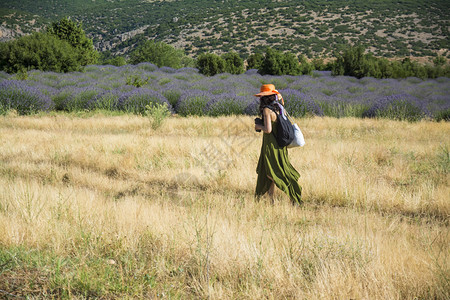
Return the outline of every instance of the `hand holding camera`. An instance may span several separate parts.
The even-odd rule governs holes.
[[[259,125],[264,126],[264,123],[262,119],[257,117],[257,118],[254,119],[255,125]],[[254,129],[258,132],[261,132],[261,129],[257,130],[259,129]]]

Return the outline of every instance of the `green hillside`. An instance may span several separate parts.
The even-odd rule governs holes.
[[[93,40],[96,48],[100,51],[110,51],[114,53],[127,53],[141,41],[147,39],[167,42],[193,55],[203,52],[212,52],[220,53],[236,50],[244,57],[269,45],[279,50],[286,50],[304,54],[308,56],[327,55],[349,43],[361,43],[370,51],[376,55],[388,57],[397,56],[434,56],[438,54],[449,56],[450,2],[445,0],[366,1],[361,0],[349,1],[306,0],[302,1],[247,1],[225,0],[221,1],[201,0],[156,1],[148,0],[3,0],[0,6],[0,40],[7,40],[39,29],[65,15],[82,22],[85,30]]]

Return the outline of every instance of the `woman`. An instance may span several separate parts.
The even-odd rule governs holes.
[[[279,147],[275,137],[277,133],[277,116],[280,112],[281,104],[277,103],[280,98],[283,105],[284,103],[280,94],[275,88],[274,84],[266,84],[261,86],[260,92],[254,96],[260,97],[259,111],[262,118],[262,122],[255,118],[255,130],[264,132],[260,156],[256,170],[258,175],[255,194],[258,198],[268,192],[273,203],[274,191],[275,185],[289,196],[293,204],[301,204],[301,187],[298,182],[300,175],[290,163],[288,157],[288,152],[286,147]]]

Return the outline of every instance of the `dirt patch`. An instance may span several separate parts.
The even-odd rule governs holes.
[[[385,29],[381,29],[379,30],[374,34],[380,37],[387,37],[387,34],[385,33]]]
[[[293,35],[295,32],[295,30],[288,28],[280,27],[282,28],[270,28],[267,32],[270,36],[281,35]]]

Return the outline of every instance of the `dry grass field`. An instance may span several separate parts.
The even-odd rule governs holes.
[[[301,174],[300,182],[303,188],[304,206],[294,208],[286,196],[278,191],[274,204],[265,198],[258,202],[253,197],[256,180],[255,170],[261,143],[261,134],[254,132],[252,117],[194,118],[169,117],[156,131],[145,117],[128,115],[110,116],[100,114],[80,116],[57,114],[25,117],[10,116],[0,117],[0,298],[65,298],[228,299],[450,299],[449,231],[450,196],[450,124],[424,121],[412,123],[385,120],[314,118],[297,120],[307,140],[306,147],[289,150],[291,162]]]

